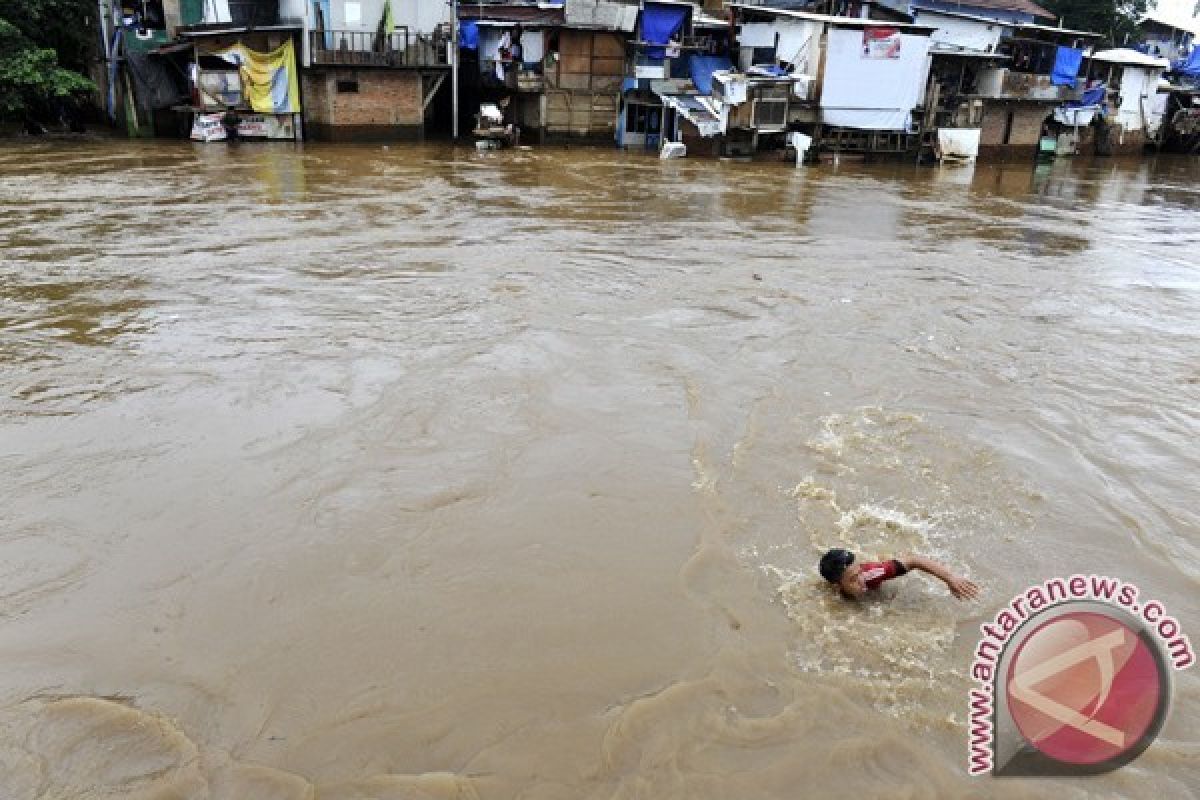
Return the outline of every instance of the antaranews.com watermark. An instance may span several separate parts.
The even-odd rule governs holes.
[[[980,685],[969,692],[968,770],[971,775],[1074,775],[1107,772],[1133,760],[1152,742],[1165,721],[1170,695],[1171,671],[1189,668],[1195,661],[1192,645],[1179,624],[1156,599],[1141,603],[1139,588],[1122,580],[1098,575],[1077,575],[1050,579],[1019,594],[980,629],[982,634],[971,665],[971,678]]]

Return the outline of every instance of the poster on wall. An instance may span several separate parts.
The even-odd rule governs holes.
[[[205,142],[222,141],[226,139],[226,131],[223,124],[223,114],[199,114],[195,116],[190,136],[191,140]]]
[[[867,59],[900,59],[901,35],[899,29],[878,27],[876,28],[864,28],[863,33],[863,43],[862,58]]]
[[[239,117],[238,128],[238,135],[242,138],[295,139],[296,135],[293,115],[287,114],[245,114]]]

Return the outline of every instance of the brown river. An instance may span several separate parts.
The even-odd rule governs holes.
[[[979,627],[1018,591],[1052,576],[1097,572],[1134,582],[1200,639],[1200,160],[1167,158],[944,169],[846,163],[798,170],[787,165],[658,160],[598,148],[481,153],[439,145],[321,146],[100,142],[7,143],[0,148],[0,800],[764,799],[813,797],[1184,798],[1200,792],[1200,669],[1176,673],[1171,716],[1155,744],[1131,765],[1105,776],[1061,781],[966,776],[967,674]],[[839,544],[867,554],[927,553],[981,584],[981,600],[960,603],[927,576],[907,576],[861,604],[837,599],[814,571],[819,553]]]

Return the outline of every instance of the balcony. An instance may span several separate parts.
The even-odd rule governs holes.
[[[335,66],[401,68],[420,68],[449,66],[448,53],[449,37],[440,29],[431,34],[413,34],[406,28],[398,28],[389,35],[369,31],[315,30],[310,32],[310,56],[312,66]]]

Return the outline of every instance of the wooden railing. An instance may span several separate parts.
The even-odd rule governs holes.
[[[413,34],[406,28],[397,28],[392,34],[364,31],[316,30],[310,31],[310,52],[312,65],[327,66],[422,67],[448,65],[446,38],[440,31],[432,34]]]

